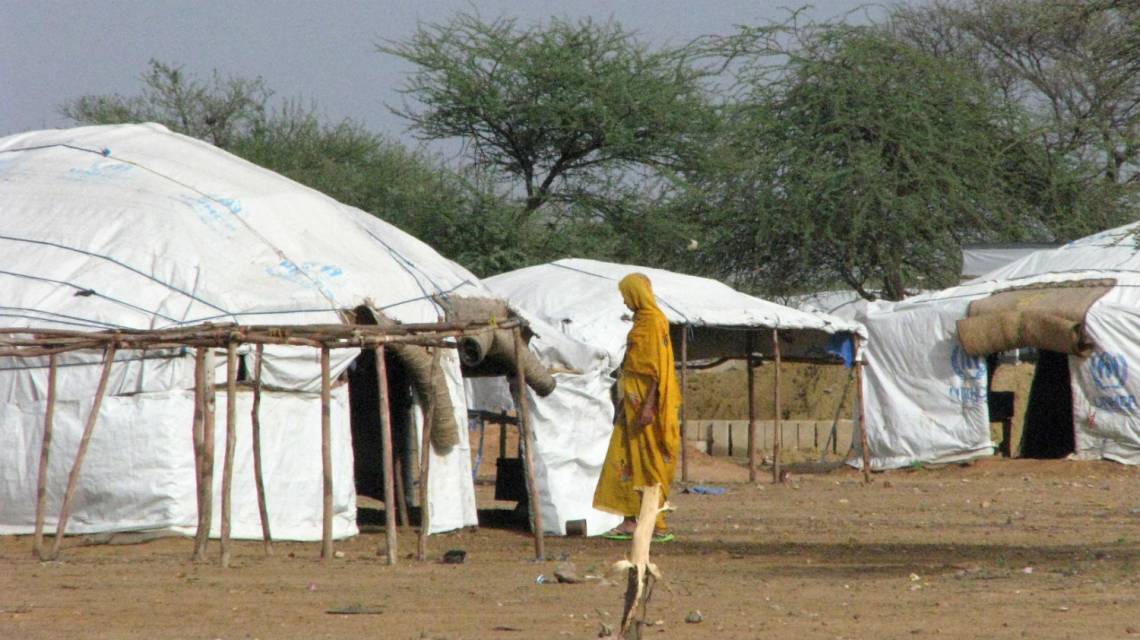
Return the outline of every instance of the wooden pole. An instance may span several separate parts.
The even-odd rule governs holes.
[[[781,354],[778,330],[772,329],[775,367],[774,401],[775,413],[773,424],[773,483],[782,481],[781,468],[782,428],[781,421]]]
[[[748,414],[749,424],[748,428],[749,470],[749,482],[756,482],[757,474],[757,449],[756,438],[757,432],[755,390],[755,374],[753,362],[754,344],[754,332],[748,331],[746,364],[747,372]]]
[[[50,553],[51,560],[57,558],[65,532],[70,510],[83,460],[86,454],[101,404],[107,385],[114,360],[117,345],[110,343],[105,352],[103,369],[93,401],[70,474],[58,521],[56,533]]]
[[[408,526],[410,522],[408,514],[405,490],[403,462],[400,457],[397,456],[394,461],[396,499],[398,522],[398,526]],[[407,447],[409,451],[411,447]]]
[[[322,519],[322,541],[321,558],[325,561],[331,560],[334,553],[332,535],[333,507],[331,446],[331,416],[330,412],[331,392],[330,367],[330,348],[326,345],[321,347],[320,357],[321,375],[321,447],[323,502]]]
[[[253,392],[251,415],[252,445],[255,479],[259,513],[263,537],[263,547],[266,555],[272,555],[271,532],[267,509],[267,501],[264,487],[260,431],[261,433],[260,416],[262,363],[264,345],[258,344],[256,348],[256,359],[252,384],[252,394]]]
[[[214,353],[212,347],[200,348],[199,356],[203,358],[201,383],[202,409],[202,443],[199,488],[199,523],[196,535],[194,559],[200,561],[205,561],[208,542],[212,526],[213,486],[213,474],[215,439],[215,410]]]
[[[862,381],[862,366],[860,337],[854,336],[856,360],[854,364],[855,368],[859,424],[863,463],[863,473],[865,483],[871,483],[871,461],[864,409],[864,395]]]
[[[681,390],[681,451],[682,481],[689,482],[689,461],[687,451],[688,433],[687,422],[688,404],[685,399],[687,395],[687,378],[688,360],[687,345],[688,325],[681,325],[681,378],[680,382]]]
[[[227,569],[230,565],[231,555],[231,539],[232,483],[234,458],[236,445],[236,410],[237,342],[232,340],[227,343],[226,412],[226,436],[223,465],[221,508],[221,533],[220,537],[221,555],[221,566]]]
[[[206,401],[205,396],[205,368],[207,347],[198,347],[195,351],[193,439],[195,462],[195,474],[197,521],[193,558],[195,562],[203,561],[205,546],[204,541],[208,536],[208,529],[205,525],[206,510],[204,504],[206,482],[204,472],[205,446],[204,442]]]
[[[46,488],[50,450],[52,436],[56,391],[57,369],[57,354],[51,354],[49,360],[48,383],[43,435],[37,482],[37,495],[33,549],[35,555],[42,561],[47,559],[43,547],[43,533],[46,504]]]
[[[432,424],[434,420],[435,403],[432,397],[421,399],[427,405],[424,415],[420,453],[419,486],[420,518],[420,528],[417,540],[417,552],[416,557],[418,561],[425,561],[427,552],[427,539],[430,526],[430,507],[429,502],[430,496],[428,491]],[[432,353],[432,365],[428,379],[433,381],[438,361],[438,353]]]
[[[384,496],[385,506],[385,548],[388,565],[395,565],[397,561],[397,541],[396,514],[398,510],[396,493],[391,421],[389,405],[389,394],[384,346],[382,345],[375,349],[376,370],[378,378],[378,402],[381,433]]]
[[[521,329],[513,329],[517,380],[517,401],[520,442],[525,443],[523,451],[523,460],[532,531],[534,536],[536,559],[540,561],[545,560],[544,543],[544,529],[542,519],[540,499],[535,473],[534,455],[535,441],[533,432],[528,421],[528,407],[524,350],[527,348],[523,341]]]

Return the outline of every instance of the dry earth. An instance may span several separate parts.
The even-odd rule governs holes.
[[[1107,462],[986,460],[970,465],[879,473],[865,486],[860,473],[845,467],[817,471],[794,469],[787,485],[750,484],[740,463],[694,454],[693,474],[701,483],[728,488],[720,497],[675,491],[673,525],[679,540],[652,549],[667,579],[652,596],[647,638],[1140,638],[1140,471]],[[593,578],[581,584],[536,583],[538,576],[552,577],[559,558],[567,558],[583,576],[599,575],[626,551],[626,543],[580,538],[547,538],[547,561],[535,562],[531,538],[516,527],[488,527],[430,538],[430,562],[418,563],[408,558],[416,543],[412,529],[400,531],[401,564],[386,567],[376,552],[384,536],[375,530],[337,544],[344,557],[321,564],[318,544],[278,543],[272,557],[263,556],[259,543],[238,543],[232,569],[190,562],[191,540],[171,538],[127,546],[70,546],[57,563],[33,561],[28,537],[0,537],[0,638],[592,638],[619,618],[623,587]],[[465,549],[465,564],[442,564],[438,560],[446,550]],[[485,507],[510,506],[490,501],[489,486],[479,485]],[[688,624],[685,617],[698,610],[704,621]]]

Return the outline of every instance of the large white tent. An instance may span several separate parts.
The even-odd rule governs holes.
[[[38,131],[0,138],[0,327],[86,330],[171,328],[208,322],[248,324],[340,324],[341,312],[364,304],[399,322],[432,323],[442,320],[439,296],[490,297],[473,275],[390,224],[200,141],[146,124]],[[194,405],[194,354],[183,349],[120,353],[116,358],[78,486],[68,532],[87,533],[161,529],[190,533],[196,524],[195,469],[191,433]],[[266,490],[272,530],[275,538],[309,540],[321,538],[320,373],[316,348],[272,346],[265,348],[261,413]],[[34,523],[37,469],[46,401],[47,359],[2,358],[0,370],[0,534],[30,533]],[[100,353],[86,352],[61,356],[47,500],[48,528],[54,527],[66,477],[99,376]],[[460,444],[444,455],[433,450],[428,491],[432,532],[477,524],[466,431],[460,428]],[[335,537],[357,533],[348,385],[334,386],[331,407]],[[234,537],[261,537],[250,456],[249,393],[240,394],[232,531]],[[466,403],[456,353],[448,348],[442,362],[457,420],[464,425]],[[335,377],[352,364],[356,349],[333,350],[331,371]],[[223,357],[213,379],[225,382]],[[243,366],[252,369],[252,353],[242,352]],[[218,397],[218,415],[225,415],[225,397]],[[218,451],[225,435],[218,429]]]
[[[537,335],[530,343],[554,374],[558,384],[553,393],[543,399],[529,393],[536,443],[536,473],[545,528],[562,535],[567,521],[586,520],[588,536],[601,533],[620,523],[620,517],[592,509],[592,499],[612,430],[614,408],[610,397],[611,375],[621,364],[632,319],[616,286],[620,278],[637,271],[649,276],[659,305],[673,327],[675,356],[681,358],[678,336],[686,330],[689,358],[744,357],[748,350],[748,334],[757,329],[777,329],[785,356],[823,360],[834,359],[827,349],[831,335],[863,332],[859,324],[822,314],[799,311],[741,293],[718,281],[659,269],[581,259],[565,259],[483,279],[488,289],[520,311]],[[473,407],[498,411],[513,406],[500,381],[474,381]],[[772,337],[754,344],[752,353],[771,356]]]
[[[1140,356],[1140,248],[1137,243],[1137,223],[1084,238],[1054,249],[1038,251],[962,285],[895,303],[879,302],[861,305],[856,316],[868,329],[864,391],[871,465],[876,469],[896,468],[918,462],[945,462],[992,454],[995,444],[991,439],[988,380],[990,375],[985,355],[1030,346],[1051,355],[1060,380],[1050,393],[1031,394],[1045,416],[1060,414],[1064,427],[1051,437],[1067,438],[1075,456],[1110,459],[1129,464],[1140,464],[1140,383],[1128,373]],[[1044,376],[1039,363],[1036,378]],[[1027,423],[1026,435],[1035,427]]]

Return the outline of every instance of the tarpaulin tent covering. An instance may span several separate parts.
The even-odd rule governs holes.
[[[86,330],[167,328],[208,322],[289,325],[342,323],[340,312],[365,304],[400,322],[438,322],[445,314],[438,301],[451,296],[487,297],[488,292],[470,273],[388,223],[200,141],[148,124],[37,131],[0,139],[0,326]],[[193,532],[196,510],[191,436],[194,358],[191,350],[119,353],[82,472],[68,532],[87,533],[153,529]],[[318,349],[269,345],[264,357],[262,414],[266,491],[274,537],[310,541],[321,537],[320,407]],[[34,524],[37,463],[45,404],[47,359],[0,358],[0,533],[30,533]],[[98,352],[61,355],[47,512],[57,513],[63,484],[100,371]],[[429,486],[430,521],[433,532],[477,524],[466,432],[461,430],[459,444],[444,456],[433,450]],[[357,533],[347,386],[336,386],[332,393],[335,535],[342,538]],[[260,530],[249,465],[249,398],[240,396],[233,535],[258,538]],[[444,368],[457,420],[465,425],[465,399],[456,353],[445,349]],[[351,365],[357,351],[341,348],[331,354],[334,377]],[[225,381],[224,358],[219,358],[215,382]],[[225,397],[220,395],[217,414],[225,416]],[[252,355],[245,350],[242,365],[251,369]],[[218,429],[218,451],[225,433]]]
[[[992,454],[987,381],[989,374],[985,354],[1028,346],[1051,351],[1067,359],[1072,401],[1072,436],[1075,456],[1110,459],[1129,464],[1140,464],[1140,382],[1129,374],[1140,357],[1140,257],[1137,242],[1138,224],[1132,224],[1086,237],[1054,249],[1040,250],[960,286],[895,302],[861,304],[854,316],[865,325],[869,333],[864,381],[866,419],[872,468],[897,468],[917,462],[944,462]]]
[[[828,349],[829,338],[836,334],[863,332],[859,324],[822,314],[795,310],[745,294],[715,280],[651,268],[581,259],[566,259],[486,278],[483,283],[497,296],[508,301],[529,322],[536,335],[531,344],[559,381],[553,393],[544,399],[530,394],[536,443],[536,466],[545,524],[551,532],[564,534],[566,521],[586,519],[588,535],[600,534],[620,522],[620,517],[592,509],[592,498],[611,434],[614,410],[610,395],[611,373],[620,367],[632,318],[617,289],[617,282],[628,273],[639,272],[649,276],[660,307],[673,326],[675,356],[681,358],[678,336],[683,329],[691,332],[687,344],[692,358],[745,357],[748,329],[779,329],[782,351],[790,358],[836,361]],[[499,410],[512,405],[500,382],[474,381],[472,400],[476,408]],[[768,355],[772,348],[771,339],[756,344],[752,353]]]

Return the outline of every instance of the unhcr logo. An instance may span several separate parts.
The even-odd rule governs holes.
[[[957,378],[962,381],[959,385],[948,387],[948,396],[963,406],[970,406],[979,405],[987,399],[987,390],[984,384],[977,381],[984,380],[986,372],[982,358],[971,356],[962,349],[960,345],[955,345],[951,354],[950,363]]]
[[[1097,388],[1103,391],[1119,389],[1124,389],[1128,375],[1128,368],[1127,361],[1123,355],[1103,352],[1098,352],[1089,359],[1089,365],[1092,379]]]
[[[981,379],[985,374],[982,358],[968,355],[959,345],[955,345],[951,355],[951,364],[956,375],[964,380],[974,380]]]

